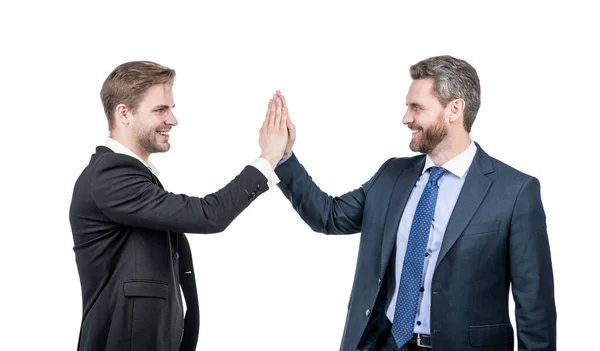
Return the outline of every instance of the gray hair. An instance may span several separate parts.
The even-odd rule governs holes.
[[[476,70],[466,61],[449,56],[438,56],[425,59],[415,64],[410,67],[410,75],[413,80],[428,78],[434,78],[433,93],[441,104],[445,107],[451,101],[457,99],[462,99],[465,101],[464,116],[464,127],[467,132],[470,132],[480,106],[481,101],[480,82]]]

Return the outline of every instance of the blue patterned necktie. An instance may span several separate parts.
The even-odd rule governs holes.
[[[429,169],[430,177],[421,196],[414,215],[408,241],[402,269],[392,328],[392,334],[398,346],[402,347],[406,342],[412,338],[413,334],[419,296],[422,283],[423,266],[432,222],[435,210],[438,192],[438,180],[443,175],[446,170],[440,167],[432,167]]]

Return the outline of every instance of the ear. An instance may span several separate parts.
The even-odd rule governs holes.
[[[464,115],[465,101],[462,99],[457,99],[448,103],[446,107],[446,112],[450,123],[455,123]]]
[[[129,125],[130,123],[130,114],[128,109],[126,105],[122,104],[120,104],[116,107],[114,116],[115,120],[115,124],[122,124]]]

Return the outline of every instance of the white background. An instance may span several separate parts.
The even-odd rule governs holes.
[[[0,261],[0,350],[75,350],[81,315],[81,298],[68,216],[72,186],[98,144],[103,144],[108,130],[98,94],[103,81],[114,67],[129,60],[152,60],[176,69],[178,76],[175,87],[176,115],[180,123],[171,135],[172,151],[151,157],[167,190],[200,196],[219,190],[259,154],[258,134],[270,96],[279,88],[285,95],[299,135],[295,152],[320,187],[331,195],[340,195],[361,185],[390,157],[413,155],[408,148],[410,133],[401,122],[409,80],[409,66],[429,56],[447,54],[467,60],[479,71],[482,87],[482,105],[471,135],[489,154],[540,179],[554,264],[558,321],[558,345],[561,350],[575,349],[598,333],[600,309],[595,288],[599,237],[597,160],[599,119],[598,106],[598,35],[600,28],[589,1],[534,2],[451,1],[447,2],[399,1],[218,1],[184,4],[161,2],[102,2],[26,1],[0,5],[2,138],[0,166],[2,238]],[[255,201],[223,234],[189,236],[193,251],[201,306],[201,324],[198,350],[339,350],[360,235],[336,237],[313,233],[299,218],[279,190],[274,188]]]

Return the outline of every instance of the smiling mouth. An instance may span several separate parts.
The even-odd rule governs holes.
[[[171,132],[167,132],[164,131],[160,132],[156,132],[159,134],[165,136],[169,136],[169,133]]]

